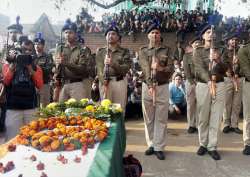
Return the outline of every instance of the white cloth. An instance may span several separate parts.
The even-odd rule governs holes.
[[[15,169],[7,173],[1,175],[1,177],[16,177],[21,174],[25,177],[38,177],[41,175],[42,171],[38,171],[35,166],[40,162],[44,163],[45,167],[43,171],[44,172],[46,173],[48,177],[86,177],[88,174],[91,165],[94,159],[97,150],[99,146],[98,142],[93,149],[88,149],[88,152],[85,156],[81,155],[81,150],[78,150],[66,152],[67,151],[61,152],[42,152],[35,149],[34,148],[21,145],[17,146],[16,152],[10,152],[3,158],[1,160],[2,163],[5,164],[9,161],[13,161],[15,165]],[[68,159],[68,164],[63,164],[57,160],[57,155],[61,154]],[[33,162],[29,159],[31,155],[35,155],[38,160]],[[74,162],[76,155],[81,158],[81,162],[79,163]]]

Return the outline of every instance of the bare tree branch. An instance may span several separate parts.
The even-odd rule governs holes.
[[[117,5],[122,2],[127,1],[125,0],[116,0],[113,2],[107,5],[103,5],[105,4],[99,2],[95,0],[85,0],[96,5],[102,8],[107,9],[108,9]]]
[[[108,9],[117,5],[120,3],[127,1],[125,0],[115,0],[111,3],[106,5],[103,3],[101,3],[96,0],[84,0],[86,1],[93,4],[105,9]],[[139,5],[146,4],[149,2],[156,1],[154,0],[132,0],[132,1],[135,5]]]

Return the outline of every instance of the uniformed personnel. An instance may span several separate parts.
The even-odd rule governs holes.
[[[99,81],[100,85],[99,89],[101,98],[102,100],[105,96],[113,102],[121,104],[121,108],[122,107],[124,111],[126,106],[127,100],[127,82],[126,75],[131,67],[132,61],[130,55],[129,50],[120,46],[121,37],[118,28],[115,26],[110,26],[105,33],[107,44],[109,46],[102,47],[97,49],[96,56],[97,74]],[[104,68],[106,64],[106,69]]]
[[[224,64],[220,61],[221,53],[217,48],[210,46],[215,43],[213,42],[214,34],[212,34],[211,25],[207,25],[201,30],[200,35],[204,42],[204,45],[199,47],[194,50],[194,55],[193,60],[195,72],[195,78],[197,83],[196,88],[197,106],[198,120],[199,118],[198,128],[199,142],[200,146],[197,152],[198,155],[205,155],[206,151],[214,160],[220,160],[221,158],[217,150],[218,138],[218,134],[219,132],[221,119],[222,117],[225,99],[225,92],[224,77],[226,68]]]
[[[242,77],[244,77],[242,89],[243,98],[242,96],[243,108],[243,132],[243,137],[244,145],[243,154],[246,155],[250,155],[250,96],[249,92],[250,88],[250,56],[250,43],[247,44],[239,49],[238,53],[240,68],[242,75]]]
[[[196,38],[192,39],[187,47],[184,55],[183,60],[184,71],[186,79],[185,85],[186,91],[187,113],[188,128],[187,132],[190,133],[194,133],[198,131],[197,127],[198,123],[198,120],[196,112],[196,95],[195,90],[196,86],[195,77],[194,66],[192,58],[193,56],[193,50],[199,46],[200,44],[200,38],[198,37],[194,37]]]
[[[147,141],[148,148],[145,152],[145,155],[150,155],[155,154],[160,161],[165,159],[164,149],[166,145],[167,125],[168,116],[169,96],[169,88],[168,84],[171,77],[174,72],[173,61],[170,48],[162,44],[161,39],[161,34],[160,27],[156,24],[152,24],[147,31],[149,42],[148,46],[142,47],[139,52],[139,62],[145,77],[142,86],[142,106],[145,129],[146,143]],[[155,76],[152,76],[152,72],[154,70],[156,71]],[[154,89],[153,84],[154,80],[157,84]],[[154,90],[155,92],[155,103],[153,100]],[[153,62],[153,57],[155,57],[155,61]]]
[[[240,134],[242,134],[242,130],[238,129],[239,123],[239,117],[241,108],[242,94],[242,82],[243,78],[242,78],[240,73],[239,72],[238,56],[237,55],[239,47],[238,44],[238,35],[235,33],[230,33],[226,36],[225,40],[227,45],[227,47],[223,53],[222,59],[223,61],[227,66],[227,70],[225,80],[225,88],[226,86],[225,95],[225,106],[223,116],[223,121],[224,125],[223,132],[225,133],[234,132]]]
[[[52,78],[52,69],[54,65],[53,61],[52,56],[47,54],[45,51],[44,46],[45,48],[45,40],[41,35],[43,34],[39,33],[38,33],[34,40],[34,43],[36,55],[34,56],[35,62],[36,65],[40,66],[43,72],[43,79],[44,83],[43,87],[39,90],[39,96],[40,106],[45,106],[50,103],[50,97],[51,99],[50,92],[50,82]]]
[[[6,43],[1,53],[1,59],[0,57],[1,63],[1,72],[2,70],[3,63],[5,63],[9,60],[14,60],[8,55],[14,55],[18,39],[22,33],[23,27],[19,22],[20,18],[18,15],[16,18],[16,23],[11,25],[7,27],[8,33],[8,44]],[[4,132],[5,131],[5,127],[6,109],[6,103],[5,96],[2,97],[5,99],[1,100],[0,106],[1,110],[0,121],[0,132]]]
[[[70,98],[74,98],[77,100],[87,97],[87,93],[90,93],[90,91],[86,91],[91,88],[83,84],[85,79],[88,79],[90,71],[90,67],[88,66],[89,62],[89,55],[90,57],[89,51],[84,49],[78,42],[76,33],[77,29],[76,24],[71,22],[68,19],[62,29],[65,39],[65,43],[58,45],[56,49],[56,65],[60,65],[61,70],[57,66],[55,73],[59,75],[62,79],[64,84],[60,93],[59,97],[59,101],[62,102]]]

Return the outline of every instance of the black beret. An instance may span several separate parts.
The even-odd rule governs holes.
[[[199,36],[202,37],[202,36],[209,28],[210,30],[212,26],[209,24],[208,24],[204,25],[204,26],[200,31]]]
[[[105,36],[109,33],[107,32],[113,31],[117,33],[118,35],[119,36],[120,36],[119,29],[117,27],[112,25],[112,26],[109,27],[105,32]]]
[[[239,35],[236,33],[227,33],[224,38],[224,41],[227,41],[233,38],[239,38]]]
[[[19,32],[17,33],[22,33],[23,27],[19,22],[20,20],[20,16],[17,16],[16,19],[16,24],[13,24],[7,27],[8,30],[10,31],[14,30],[13,31]]]
[[[160,26],[154,23],[150,25],[147,30],[147,34],[151,32],[151,31],[156,29],[157,30],[161,31],[160,28]]]
[[[10,31],[14,30],[15,31],[19,33],[22,33],[23,27],[23,26],[18,24],[14,24],[9,26],[6,28]]]
[[[70,30],[76,32],[77,32],[77,25],[74,23],[69,20],[71,19],[66,20],[66,21],[62,29],[63,33],[65,30]]]
[[[35,43],[39,43],[43,45],[45,44],[45,40],[42,36],[42,33],[38,32],[36,35],[36,36],[33,42]]]
[[[34,43],[39,43],[43,45],[45,44],[45,40],[42,38],[35,38],[34,41]]]

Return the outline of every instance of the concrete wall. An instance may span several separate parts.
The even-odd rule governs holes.
[[[137,51],[139,50],[141,46],[147,45],[148,42],[147,35],[143,33],[139,33],[141,34],[135,34],[133,38],[133,36],[129,36],[127,35],[122,37],[122,46],[128,48],[132,50]],[[85,34],[85,42],[88,47],[90,47],[92,52],[95,52],[98,47],[102,47],[106,45],[106,41],[104,35],[104,34],[95,33],[97,34],[91,33],[92,34],[88,33],[90,34]],[[163,33],[162,36],[164,40],[164,44],[172,48],[173,49],[175,49],[176,43],[176,37],[175,33]],[[186,41],[187,41],[194,36],[192,35],[194,34],[190,33],[186,35]]]

